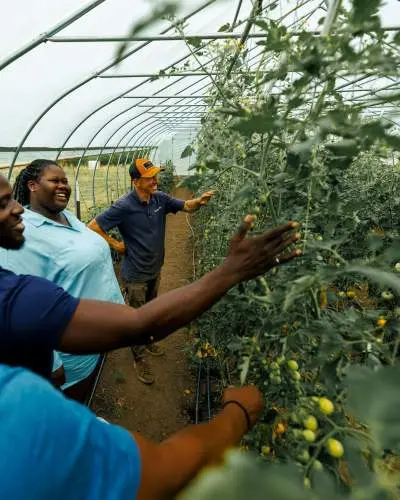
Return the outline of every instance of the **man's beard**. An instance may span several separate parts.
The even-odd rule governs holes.
[[[6,238],[0,238],[0,248],[3,248],[7,250],[18,250],[22,248],[25,243],[25,239],[24,237],[20,240],[16,240],[12,238]]]

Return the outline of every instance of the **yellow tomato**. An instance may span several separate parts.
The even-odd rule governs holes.
[[[332,457],[336,458],[340,458],[344,455],[344,450],[343,446],[341,442],[335,439],[329,438],[331,439],[328,439],[326,447],[328,452]]]
[[[287,363],[287,365],[290,370],[297,371],[299,367],[297,362],[294,360],[289,360]]]
[[[320,410],[323,414],[328,415],[332,414],[334,411],[334,407],[333,403],[327,398],[323,397],[319,399],[319,406]]]
[[[271,450],[272,449],[268,446],[263,446],[261,450],[263,456],[266,456],[270,454]]]
[[[318,422],[316,418],[313,416],[311,415],[307,417],[303,422],[304,427],[312,431],[316,431],[318,428]]]

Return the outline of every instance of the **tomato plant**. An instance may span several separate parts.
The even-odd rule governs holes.
[[[245,440],[245,446],[260,455],[261,464],[236,454],[200,488],[191,490],[188,498],[241,498],[239,493],[259,487],[270,498],[312,498],[304,486],[310,487],[316,497],[390,498],[395,488],[393,477],[383,480],[376,471],[387,451],[400,452],[399,418],[393,408],[400,408],[398,355],[400,326],[399,299],[400,290],[399,269],[400,172],[399,159],[400,139],[392,123],[367,111],[386,101],[398,102],[399,94],[374,95],[368,103],[350,102],[337,88],[351,75],[383,77],[397,74],[399,65],[398,34],[393,40],[381,27],[379,16],[380,1],[353,1],[350,9],[334,1],[321,23],[323,36],[318,37],[304,30],[293,37],[284,25],[260,14],[253,21],[266,35],[257,43],[260,50],[255,71],[249,72],[250,50],[231,42],[204,44],[202,54],[213,57],[214,71],[204,66],[214,84],[207,98],[209,109],[195,142],[191,145],[197,156],[196,171],[187,182],[193,190],[218,189],[215,200],[195,218],[196,274],[201,275],[220,263],[226,253],[227,243],[245,213],[257,214],[254,234],[292,219],[301,222],[303,257],[254,281],[240,285],[195,324],[200,344],[208,343],[219,355],[211,361],[220,372],[221,388],[229,382],[254,383],[265,393],[266,414]],[[234,77],[227,77],[230,67],[235,69]],[[261,468],[264,461],[272,468]]]

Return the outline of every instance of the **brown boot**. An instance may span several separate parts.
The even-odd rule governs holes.
[[[165,352],[163,348],[157,344],[147,344],[145,348],[147,353],[148,353],[153,356],[157,357],[162,356],[166,353]]]
[[[138,380],[143,383],[149,385],[153,384],[155,380],[153,373],[149,364],[147,360],[144,356],[136,356],[134,351],[132,348],[133,358],[133,364],[136,375]]]

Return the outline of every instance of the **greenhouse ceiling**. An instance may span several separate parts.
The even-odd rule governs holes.
[[[0,76],[1,141],[0,151],[9,152],[11,166],[18,163],[21,151],[52,149],[56,159],[67,150],[76,149],[87,151],[100,148],[104,150],[145,144],[155,146],[162,139],[183,130],[195,131],[199,127],[201,116],[208,111],[203,101],[212,83],[212,72],[205,70],[213,61],[203,60],[200,68],[197,63],[195,44],[187,44],[188,40],[203,39],[206,44],[218,39],[242,39],[249,50],[248,65],[256,65],[260,58],[260,47],[257,43],[263,35],[251,20],[254,6],[250,0],[223,0],[217,1],[183,0],[177,3],[175,19],[184,20],[183,28],[164,18],[154,20],[130,36],[133,26],[154,16],[154,11],[172,3],[137,0],[100,0],[85,2],[81,0],[15,0],[3,4],[2,13]],[[318,20],[325,15],[330,5],[329,0],[256,0],[257,7],[262,7],[263,16],[281,21],[295,36],[298,31],[306,29],[318,35],[322,32]],[[337,87],[345,99],[363,102],[383,89],[387,92],[398,91],[400,79],[396,76],[376,79],[355,75],[351,78],[337,78]],[[387,0],[381,11],[382,24],[389,32],[398,33],[398,27],[392,23],[400,20],[400,4],[398,0]],[[369,109],[370,114],[382,116],[398,124],[399,115],[397,108],[389,104]],[[122,59],[117,65],[116,55],[122,43],[126,44]],[[229,31],[218,31],[229,22]]]

